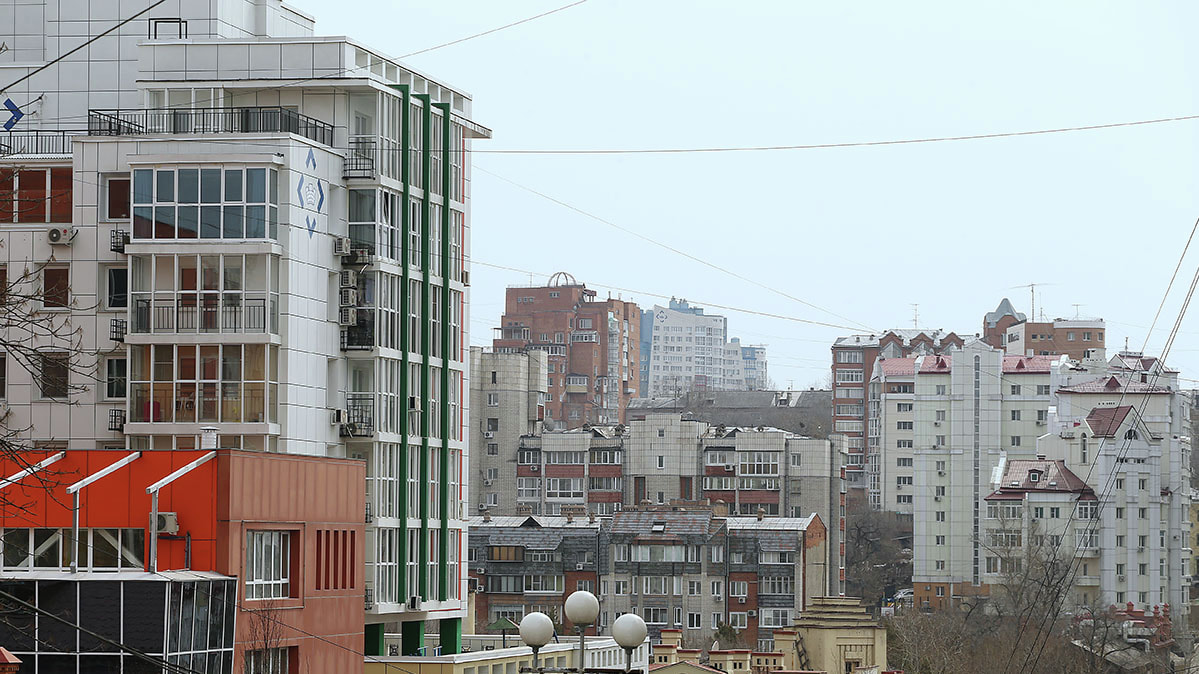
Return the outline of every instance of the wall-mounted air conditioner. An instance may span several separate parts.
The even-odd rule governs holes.
[[[341,287],[339,294],[339,303],[341,307],[352,306],[356,306],[358,301],[358,295],[357,288],[351,287]]]
[[[356,326],[358,321],[357,308],[352,306],[344,306],[340,308],[339,315],[339,325],[344,326]]]
[[[352,248],[352,240],[347,237],[337,237],[334,241],[334,255],[339,256],[347,256],[351,254]]]
[[[70,245],[78,232],[77,228],[71,227],[66,228],[57,227],[46,230],[46,239],[49,244],[54,245]]]
[[[341,270],[339,273],[339,287],[344,288],[356,288],[358,284],[358,272],[354,270]]]

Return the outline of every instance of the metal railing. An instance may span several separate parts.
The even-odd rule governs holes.
[[[349,150],[343,165],[343,178],[347,179],[354,178],[362,178],[373,179],[376,175],[376,143],[373,137],[353,136],[350,140]]]
[[[212,300],[206,297],[200,301],[182,301],[177,304],[170,300],[135,299],[134,304],[132,332],[141,334],[153,332],[158,333],[192,332],[213,333],[266,333],[267,310],[265,297],[242,297],[236,301],[216,302],[214,292]]]
[[[341,425],[340,435],[344,437],[366,437],[374,434],[375,399],[374,394],[348,394],[346,402],[347,418],[347,423]]]
[[[71,155],[71,137],[85,133],[80,131],[46,130],[28,130],[16,132],[0,132],[0,156],[17,155]]]
[[[119,318],[112,318],[110,322],[110,341],[123,342],[128,331],[128,323],[127,319]]]
[[[340,338],[341,342],[340,346],[342,351],[359,350],[369,350],[375,348],[374,312],[372,309],[359,307],[357,311],[358,321],[357,325],[342,328]]]
[[[95,136],[113,136],[159,134],[240,133],[294,133],[326,145],[333,144],[333,125],[321,121],[279,106],[260,107],[147,109],[143,110],[89,110],[88,134]]]
[[[111,233],[110,238],[110,251],[118,253],[124,253],[127,245],[130,241],[130,233],[123,231],[114,229]]]
[[[113,431],[122,432],[126,422],[126,410],[122,409],[109,409],[109,415],[108,430]]]

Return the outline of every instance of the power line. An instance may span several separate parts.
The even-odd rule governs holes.
[[[25,81],[101,38],[117,30],[123,26],[167,1],[165,0],[158,0],[151,5],[131,16],[122,20],[107,30],[89,39],[72,49],[41,66],[11,83],[0,91],[3,92]]]
[[[403,55],[397,58],[403,59],[408,58],[478,38],[538,19],[585,3],[588,0],[578,0],[578,1],[540,14],[523,19],[485,31],[437,45]]]
[[[866,325],[780,290],[775,287],[762,283],[731,270],[652,238],[539,191],[483,168],[475,165],[474,168],[523,190],[552,202],[586,217],[602,223],[720,272],[764,289],[809,307],[857,325],[873,332],[879,332]],[[859,328],[846,328],[854,331]]]

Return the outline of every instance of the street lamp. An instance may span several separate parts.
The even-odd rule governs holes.
[[[599,602],[595,595],[588,591],[581,590],[568,595],[564,605],[564,611],[568,620],[575,626],[579,636],[579,661],[577,667],[579,674],[583,674],[585,666],[585,628],[596,621],[600,608]]]
[[[549,643],[554,633],[554,625],[552,619],[543,612],[533,612],[524,616],[519,625],[519,631],[521,639],[532,648],[533,656],[533,667],[538,668],[538,655],[539,649]]]
[[[633,650],[639,646],[645,641],[647,634],[646,622],[638,615],[634,613],[626,613],[615,620],[612,626],[612,635],[619,645],[625,649],[626,655],[625,673],[630,670]]]

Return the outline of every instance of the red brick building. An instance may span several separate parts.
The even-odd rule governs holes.
[[[640,395],[639,367],[640,359],[640,310],[635,303],[615,299],[599,300],[594,292],[568,274],[560,272],[552,277],[546,286],[507,288],[505,310],[492,347],[499,353],[533,349],[547,351],[549,364],[546,415],[566,428],[577,428],[589,423],[623,423],[629,401]]]

